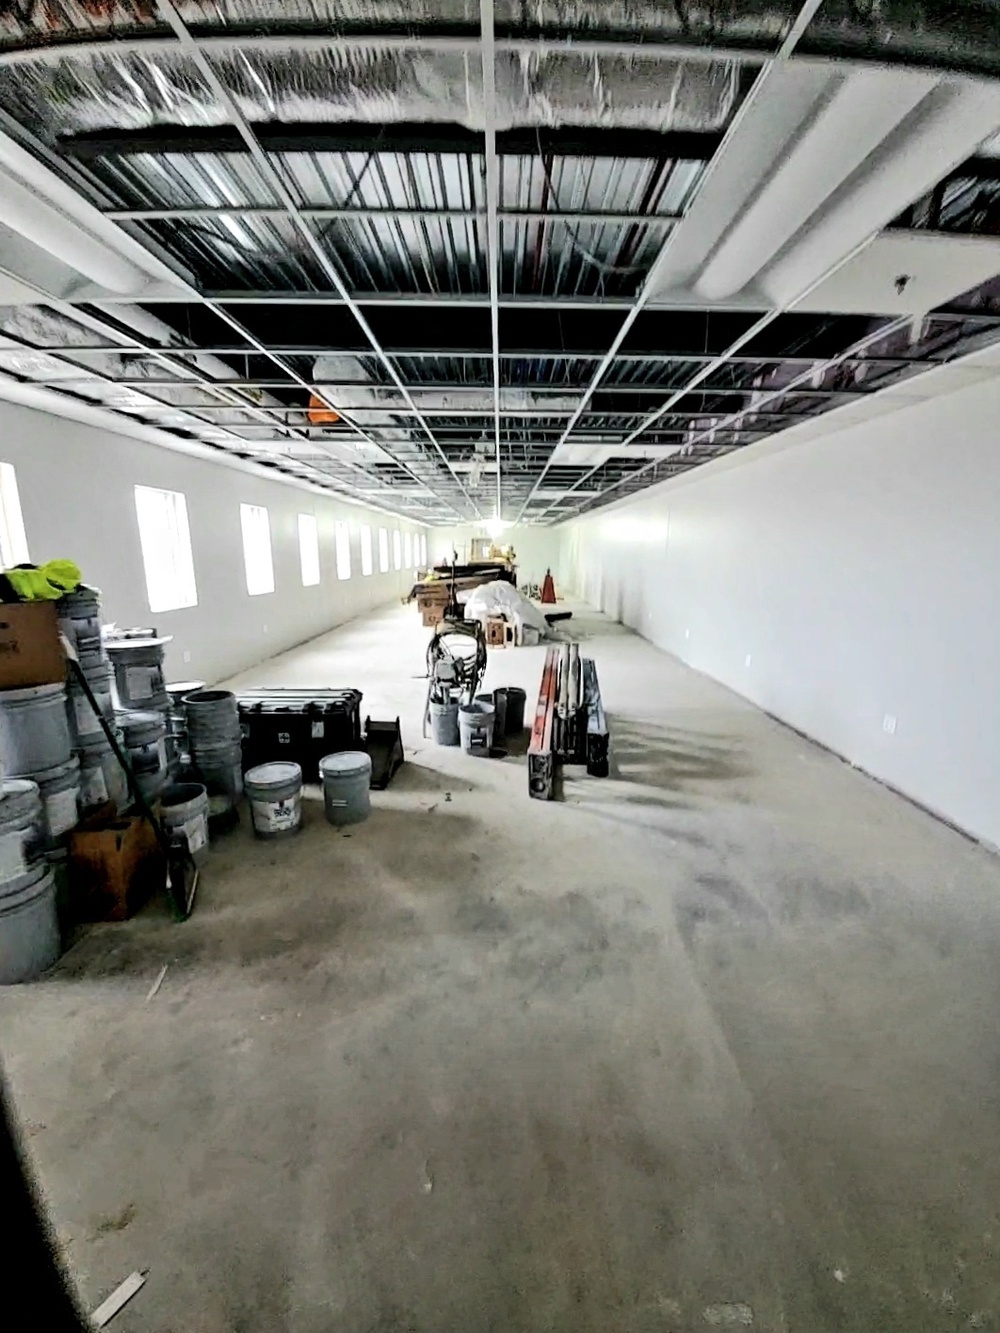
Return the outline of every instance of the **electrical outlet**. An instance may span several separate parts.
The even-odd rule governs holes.
[[[884,733],[888,735],[895,735],[897,724],[897,719],[895,715],[886,712],[883,718],[882,728]]]
[[[191,651],[186,649],[183,652],[183,661],[185,664],[189,664],[191,660]]]
[[[685,639],[688,640],[690,639],[690,635],[691,633],[689,628],[685,628],[684,635]]]
[[[262,625],[262,632],[265,634],[269,633],[268,632],[268,626],[266,623]]]
[[[745,658],[745,666],[748,668],[752,665],[752,654],[747,654]]]

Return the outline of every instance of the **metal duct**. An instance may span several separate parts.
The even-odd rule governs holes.
[[[351,47],[228,50],[213,53],[213,64],[249,121],[312,123],[450,123],[481,131],[485,124],[480,66],[460,53],[388,50]],[[498,54],[496,74],[496,127],[618,127],[655,130],[718,130],[728,122],[738,95],[738,65],[734,62],[536,52]],[[192,63],[177,48],[164,46],[153,52],[92,53],[83,46],[50,61],[9,66],[0,82],[0,106],[53,142],[60,136],[103,129],[144,129],[157,125],[216,126],[228,123],[227,114]]]
[[[661,0],[622,0],[614,6],[613,23],[602,0],[495,0],[495,22],[499,28],[553,29],[559,32],[602,32],[612,27],[628,32],[676,36],[693,42],[738,43],[770,49],[780,40],[798,8],[797,4],[743,1],[737,6],[721,6],[716,3],[663,4]],[[273,27],[328,27],[342,24],[378,26],[404,23],[419,31],[421,26],[440,25],[477,29],[480,21],[479,0],[177,0],[177,9],[186,23],[212,32],[238,24]],[[146,30],[157,23],[155,0],[44,0],[40,3],[7,4],[0,11],[0,34],[11,43],[26,43],[77,33],[97,38]]]

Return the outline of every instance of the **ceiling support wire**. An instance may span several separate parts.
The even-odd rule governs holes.
[[[484,144],[488,281],[489,285],[494,413],[493,427],[496,474],[496,520],[502,520],[501,394],[499,312],[500,245],[499,238],[500,169],[496,145],[496,114],[494,0],[480,0],[482,82],[485,129]]]
[[[157,13],[172,29],[177,41],[199,70],[227,113],[266,182],[285,209],[289,220],[300,234],[325,275],[339,293],[395,385],[399,389],[458,490],[475,512],[481,517],[478,507],[452,468],[445,452],[410,396],[391,359],[385,352],[360,308],[353,299],[339,271],[314,233],[308,221],[301,217],[295,197],[263,148],[234,98],[216,72],[201,44],[190,32],[178,13],[173,0],[157,0]]]
[[[534,497],[540,489],[559,447],[567,442],[636,321],[656,288],[657,272],[669,250],[673,233],[669,233],[616,336],[581,398],[577,410],[535,482],[518,515],[518,521],[523,519]],[[726,130],[722,144],[702,175],[700,185],[705,183],[751,109],[759,100],[769,81],[770,74],[777,62],[787,60],[821,5],[823,0],[805,0],[776,53],[767,59],[759,71],[748,93]],[[727,351],[737,351],[753,336],[778,316],[778,310],[770,310]],[[713,368],[726,359],[723,353],[713,364]],[[693,383],[699,382],[705,375],[699,375]]]

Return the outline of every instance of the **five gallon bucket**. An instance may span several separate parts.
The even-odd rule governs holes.
[[[126,712],[120,719],[123,736],[137,784],[147,799],[157,795],[166,784],[168,777],[165,736],[166,728],[165,718],[160,712]]]
[[[115,690],[119,709],[124,710],[146,711],[155,709],[166,711],[171,703],[166,691],[163,667],[164,644],[170,639],[107,639],[106,647],[113,666]]]
[[[103,734],[83,741],[78,752],[80,763],[80,807],[85,810],[112,801],[120,812],[129,802],[128,781],[113,750]]]
[[[0,752],[3,756],[5,768],[13,774],[28,775],[64,764],[70,759],[72,747],[66,711],[66,691],[63,683],[0,691]]]
[[[75,736],[78,745],[97,735],[103,735],[101,724],[85,693],[83,685],[72,671],[68,679],[67,708],[71,733]],[[105,658],[86,655],[79,660],[86,680],[95,698],[100,712],[107,720],[113,717],[112,681],[113,669]]]
[[[526,691],[519,687],[507,687],[496,691],[495,695],[504,694],[506,703],[503,730],[502,734],[508,737],[520,735],[524,727],[524,716],[526,700]]]
[[[102,655],[101,626],[101,606],[100,593],[97,589],[81,584],[77,589],[58,600],[56,604],[60,630],[75,648],[78,657],[85,655]]]
[[[196,783],[184,783],[167,787],[162,794],[160,802],[161,819],[171,841],[186,847],[196,865],[202,865],[208,856],[209,831],[208,826],[209,800],[205,787]]]
[[[199,689],[185,696],[184,703],[192,761],[209,794],[211,817],[215,818],[226,814],[233,809],[243,790],[242,765],[242,737],[235,695],[229,691]]]
[[[452,700],[447,703],[429,702],[429,715],[432,739],[439,745],[450,746],[458,746],[460,742],[458,719],[458,700]]]
[[[319,763],[319,773],[323,784],[326,821],[334,825],[347,825],[366,820],[370,812],[370,797],[369,792],[372,766],[370,757],[366,752],[346,751],[323,757]]]
[[[505,722],[507,702],[507,690],[503,688],[498,688],[491,693],[485,693],[475,696],[478,701],[492,704],[495,712],[493,736],[494,741],[499,744],[505,735]]]
[[[46,839],[42,802],[38,786],[34,781],[21,778],[5,780],[0,787],[0,893],[19,884],[31,872],[43,858]]]
[[[244,776],[244,790],[249,801],[254,832],[258,837],[273,839],[297,832],[301,825],[302,769],[297,763],[278,761],[251,768]]]
[[[33,779],[38,785],[42,804],[44,825],[49,843],[53,845],[65,841],[70,831],[77,824],[79,817],[80,781],[80,761],[75,755],[66,764],[35,774]]]
[[[461,705],[459,711],[459,721],[461,744],[464,752],[481,757],[488,757],[492,744],[495,716],[494,705],[476,699],[472,703]]]
[[[33,867],[32,873],[11,884],[0,884],[0,984],[12,984],[31,980],[56,962],[60,954],[60,938],[53,873],[44,861]]]

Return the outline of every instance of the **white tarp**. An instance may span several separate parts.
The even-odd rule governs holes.
[[[523,627],[536,630],[540,637],[548,637],[551,631],[544,615],[533,602],[524,596],[511,584],[505,581],[497,580],[472,589],[465,604],[465,618],[484,622],[489,616],[502,617],[517,626],[519,640],[523,640]]]

